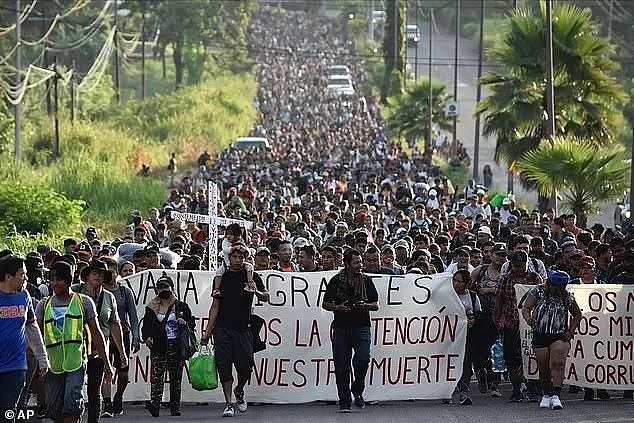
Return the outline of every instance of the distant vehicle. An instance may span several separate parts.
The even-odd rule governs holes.
[[[408,43],[410,43],[417,44],[420,40],[420,36],[418,26],[414,24],[411,24],[406,26],[406,34]]]
[[[333,75],[328,77],[328,85],[352,86],[352,80],[350,76],[348,75]]]
[[[614,225],[624,229],[629,225],[631,221],[630,201],[630,197],[629,193],[621,202],[617,203],[614,214]]]
[[[386,18],[386,12],[381,10],[376,10],[372,12],[372,19],[374,23],[384,23]]]
[[[234,147],[241,150],[248,150],[254,147],[269,148],[270,146],[269,142],[267,138],[259,137],[240,137],[235,140]]]
[[[355,91],[353,87],[351,86],[345,86],[347,87],[342,87],[334,88],[330,89],[330,91],[338,95],[345,96],[354,95]]]
[[[334,65],[328,67],[328,75],[329,77],[334,76],[350,76],[350,71],[348,67],[349,66],[341,65]]]
[[[328,91],[339,95],[350,95],[354,94],[354,89],[351,78],[348,76],[334,75],[329,77],[327,88]]]

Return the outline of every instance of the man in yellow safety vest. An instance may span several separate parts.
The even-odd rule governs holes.
[[[45,394],[49,408],[49,418],[59,423],[79,422],[84,406],[82,391],[86,369],[86,353],[90,343],[104,362],[105,378],[109,380],[112,376],[112,368],[105,350],[103,335],[96,320],[95,304],[88,296],[72,292],[70,289],[73,279],[72,265],[61,260],[54,263],[50,269],[50,278],[53,296],[43,299],[38,305],[35,313],[42,332],[50,363],[50,370],[45,382]]]

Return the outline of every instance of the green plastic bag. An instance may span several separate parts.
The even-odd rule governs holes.
[[[216,363],[213,353],[207,345],[200,345],[198,353],[189,359],[189,372],[191,385],[194,390],[201,391],[212,390],[218,388],[218,380]]]

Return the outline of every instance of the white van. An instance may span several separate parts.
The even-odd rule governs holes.
[[[328,77],[337,76],[349,76],[350,72],[348,67],[344,65],[335,65],[333,66],[329,66],[328,69]]]
[[[269,148],[270,146],[269,142],[267,138],[259,137],[240,137],[235,140],[234,147],[238,149],[244,150],[248,150],[254,147]]]

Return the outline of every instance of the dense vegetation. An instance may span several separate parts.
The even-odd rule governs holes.
[[[89,89],[77,90],[106,40],[105,35],[114,24],[112,17],[100,14],[106,2],[94,1],[70,15],[77,31],[103,16],[103,30],[87,40],[80,50],[66,49],[58,55],[58,90],[59,98],[60,158],[55,155],[54,113],[47,114],[47,90],[52,103],[53,79],[28,90],[23,98],[22,161],[15,164],[13,108],[7,103],[0,104],[0,220],[0,249],[8,247],[21,252],[31,249],[39,242],[49,242],[58,247],[65,236],[80,236],[87,225],[95,225],[105,237],[120,236],[134,208],[147,214],[147,208],[163,204],[168,178],[166,168],[171,153],[175,151],[181,170],[190,165],[205,148],[211,153],[227,146],[236,137],[248,133],[257,117],[252,104],[256,89],[252,65],[244,48],[235,53],[218,44],[228,42],[244,45],[244,34],[254,2],[250,1],[230,2],[201,1],[192,3],[179,16],[184,19],[230,19],[236,23],[231,30],[197,34],[186,31],[169,39],[156,36],[176,24],[178,16],[166,12],[183,3],[173,0],[148,2],[127,1],[126,23],[118,22],[125,32],[120,41],[121,105],[116,102],[113,60],[105,62],[101,76],[86,82]],[[146,7],[146,63],[147,92],[145,100],[141,99],[140,35],[136,33],[136,41],[128,41],[140,24],[144,3]],[[60,24],[59,31],[53,30],[56,45],[71,44],[79,34]],[[34,13],[49,16],[64,12],[68,7],[57,10],[56,2],[38,2]],[[25,20],[23,37],[32,41],[42,36],[41,24]],[[6,56],[15,40],[14,32],[0,35],[0,55]],[[23,62],[44,66],[33,59],[42,46],[25,47]],[[73,62],[78,72],[74,79],[63,79]],[[2,26],[16,16],[4,11],[0,15]],[[71,87],[75,89],[74,120],[71,115]],[[150,166],[149,177],[139,176],[142,165]],[[7,62],[0,67],[5,74],[12,70]],[[7,77],[4,84],[14,84],[15,80]],[[182,48],[180,63],[176,48]]]

